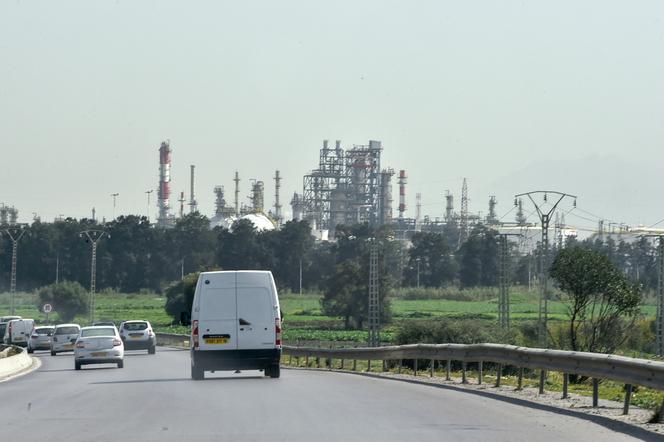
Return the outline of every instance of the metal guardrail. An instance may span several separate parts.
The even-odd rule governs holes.
[[[524,368],[540,369],[539,391],[543,394],[547,371],[563,372],[563,399],[568,397],[569,374],[573,374],[593,378],[593,406],[598,407],[599,391],[599,379],[606,379],[625,383],[625,398],[623,414],[628,414],[633,385],[639,385],[659,390],[664,390],[664,362],[604,354],[531,348],[497,344],[414,344],[410,345],[367,348],[340,348],[332,349],[283,346],[283,353],[292,357],[317,358],[319,365],[321,357],[331,366],[331,359],[340,359],[342,369],[344,360],[353,360],[353,370],[357,360],[367,360],[369,368],[372,361],[382,361],[385,370],[385,361],[394,360],[414,360],[414,372],[417,376],[418,360],[429,360],[433,371],[433,361],[447,361],[446,379],[450,381],[450,371],[451,361],[461,361],[463,366],[462,373],[462,382],[467,383],[466,371],[468,362],[478,362],[478,383],[482,384],[483,362],[497,363],[496,376],[496,386],[500,386],[503,366],[508,365],[520,368],[518,376],[518,389],[522,388]]]

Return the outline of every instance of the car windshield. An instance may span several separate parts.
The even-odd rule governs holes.
[[[76,327],[70,326],[68,327],[60,327],[56,329],[55,333],[56,335],[77,334],[79,333],[79,329]]]
[[[35,333],[39,335],[51,336],[53,333],[53,328],[49,327],[44,327],[42,328],[37,328],[35,329]]]
[[[104,337],[115,336],[115,329],[110,327],[106,328],[101,328],[83,329],[81,332],[81,337]]]
[[[141,323],[125,323],[124,325],[124,329],[128,331],[139,331],[147,329],[147,323],[143,322],[139,322]]]

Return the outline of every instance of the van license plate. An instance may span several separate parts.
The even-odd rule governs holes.
[[[206,344],[227,344],[228,342],[228,338],[208,338],[204,340]]]
[[[96,357],[100,357],[107,356],[107,352],[93,352],[92,351],[91,356]]]

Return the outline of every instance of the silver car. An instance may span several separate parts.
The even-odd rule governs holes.
[[[28,343],[28,353],[32,353],[36,350],[49,350],[51,346],[51,341],[55,326],[36,326],[33,330],[29,338]]]
[[[75,369],[80,370],[82,365],[111,363],[116,364],[118,368],[123,368],[124,346],[117,329],[113,326],[92,326],[82,328],[75,344],[74,355]]]
[[[122,322],[120,326],[119,333],[124,344],[126,350],[147,350],[149,354],[155,354],[156,350],[156,336],[151,326],[150,322],[142,320],[133,320]]]
[[[77,324],[60,324],[55,327],[52,337],[50,349],[51,351],[51,356],[55,356],[57,353],[67,351],[73,351],[75,343],[80,331],[80,326]]]

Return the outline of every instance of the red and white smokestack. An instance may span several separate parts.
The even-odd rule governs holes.
[[[398,206],[399,214],[399,219],[404,219],[404,213],[406,209],[405,198],[405,186],[407,182],[406,170],[400,170],[398,183],[399,185],[399,208]]]
[[[168,141],[166,141],[161,143],[160,150],[159,148],[160,160],[159,188],[158,195],[159,217],[162,221],[168,218],[170,206],[170,186],[171,152],[172,152]]]

